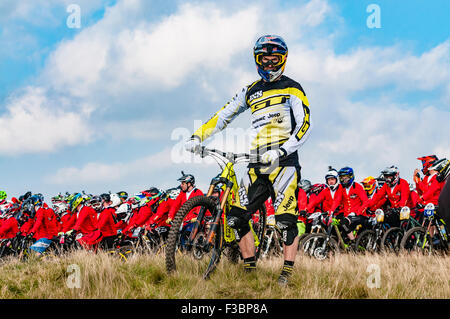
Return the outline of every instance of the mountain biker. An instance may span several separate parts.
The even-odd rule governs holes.
[[[153,211],[152,206],[156,211],[157,205],[156,205],[160,198],[162,194],[160,190],[155,187],[153,187],[148,190],[144,191],[147,197],[147,202],[142,206],[139,209],[131,218],[129,222],[127,227],[124,228],[123,232],[128,235],[131,235],[131,233],[135,228],[144,226],[155,212]]]
[[[156,211],[154,215],[151,216],[147,223],[147,230],[151,230],[155,229],[159,227],[164,227],[168,228],[171,226],[167,222],[168,217],[170,209],[181,192],[180,188],[173,188],[166,191],[167,196],[164,201],[161,202]]]
[[[98,229],[101,233],[102,239],[99,245],[105,249],[110,249],[114,247],[114,241],[116,238],[117,233],[116,222],[116,216],[115,211],[118,204],[112,201],[111,195],[118,195],[116,194],[109,194],[105,193],[100,195],[100,197],[102,200],[102,209],[99,216],[97,226]]]
[[[92,207],[86,203],[81,193],[76,193],[72,199],[69,203],[69,207],[70,211],[76,215],[77,217],[75,224],[72,230],[69,231],[68,234],[72,234],[72,231],[78,232],[84,235],[89,234],[93,232],[97,229],[97,211]]]
[[[361,182],[369,200],[368,209],[369,211],[374,212],[378,209],[384,207],[387,201],[386,197],[376,203],[372,202],[372,200],[375,196],[375,195],[381,188],[383,188],[378,185],[378,181],[372,176],[370,176],[366,178]]]
[[[191,174],[186,174],[182,171],[182,176],[178,180],[180,183],[181,192],[180,193],[175,200],[175,202],[171,205],[167,221],[170,225],[176,213],[180,208],[187,200],[196,196],[200,196],[204,195],[203,192],[195,187],[195,177]],[[188,235],[191,231],[193,227],[196,220],[198,214],[199,208],[197,208],[192,210],[186,215],[184,219],[180,237],[180,243],[182,248],[184,247],[185,241]]]
[[[19,231],[19,225],[17,220],[14,216],[13,212],[7,209],[8,210],[3,211],[0,217],[1,221],[0,228],[0,239],[6,239],[13,238],[16,236]]]
[[[45,204],[43,200],[43,195],[37,194],[32,196],[36,210],[36,214],[35,221],[29,235],[30,237],[34,237],[37,241],[38,239],[45,238],[50,240],[58,234],[58,224],[57,217],[54,211]]]
[[[422,172],[424,176],[422,179],[419,172],[419,168],[414,170],[413,181],[414,181],[416,185],[416,189],[417,193],[421,196],[425,193],[428,187],[428,181],[430,173],[429,172],[429,168],[434,161],[438,160],[438,159],[436,155],[430,155],[426,156],[423,156],[416,159],[420,160],[422,163]]]
[[[439,171],[443,169],[443,164],[445,163],[446,159],[435,160],[437,161],[432,162],[428,168],[428,172],[429,174],[427,180],[422,181],[422,193],[419,193],[419,203],[424,206],[429,203],[432,203],[437,206],[440,193],[444,185],[444,181],[440,178]]]
[[[323,206],[323,202],[319,201],[318,199],[323,190],[327,189],[327,185],[322,183],[317,183],[313,185],[312,185],[311,189],[309,193],[308,205],[307,206],[307,212],[310,214],[316,212],[323,212],[324,210]]]
[[[333,215],[338,209],[341,203],[343,190],[339,183],[339,178],[338,171],[331,166],[325,176],[325,184],[320,184],[326,186],[315,197],[311,198],[307,208],[307,210],[311,213],[315,212],[317,207],[321,206],[321,211],[325,212],[329,212],[330,215]]]
[[[311,183],[307,179],[305,183],[305,179],[302,185],[301,180],[298,184],[297,195],[298,205],[297,203],[299,213],[298,220],[297,219],[298,236],[299,236],[303,235],[306,231],[307,217],[307,207],[309,200],[309,194],[300,186],[306,186],[307,188],[308,182],[310,187],[311,187]],[[275,215],[275,211],[273,207],[273,205],[270,201],[271,209],[273,210],[273,214]]]
[[[353,232],[359,224],[360,225],[366,226],[368,219],[366,212],[369,200],[361,184],[355,182],[354,170],[350,167],[343,167],[338,172],[340,183],[343,186],[341,202],[341,209],[339,213],[336,217],[340,219],[344,232],[351,241],[355,239]]]
[[[298,212],[296,194],[297,185],[300,180],[300,166],[297,152],[309,135],[311,125],[309,103],[301,85],[283,74],[289,49],[281,36],[265,35],[257,40],[253,50],[255,61],[260,79],[243,88],[209,120],[196,131],[185,146],[186,150],[195,152],[199,150],[201,143],[213,134],[223,129],[241,113],[249,109],[251,110],[251,128],[253,139],[250,149],[251,154],[260,155],[259,161],[253,161],[248,166],[248,172],[245,176],[244,183],[248,198],[238,199],[229,212],[228,221],[238,232],[240,250],[244,259],[244,269],[252,270],[256,269],[255,247],[253,237],[248,223],[251,217],[264,203],[270,195],[273,199],[277,224],[282,230],[284,242],[284,264],[279,279],[279,284],[287,284],[288,278],[292,272],[298,244],[298,230],[297,226]]]

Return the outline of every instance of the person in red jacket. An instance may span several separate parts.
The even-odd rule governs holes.
[[[307,207],[308,212],[314,213],[316,207],[321,207],[321,211],[333,213],[337,211],[341,203],[343,190],[339,183],[339,176],[337,170],[330,167],[328,171],[325,176],[325,188],[316,196],[310,199],[309,203]]]
[[[39,207],[36,212],[36,216],[35,221],[31,230],[29,234],[37,240],[44,238],[51,240],[58,234],[58,224],[57,217],[53,210],[54,209],[49,208],[47,204],[43,204],[42,207]]]
[[[366,212],[369,200],[361,184],[354,181],[355,178],[353,169],[349,167],[345,167],[340,169],[338,173],[340,182],[342,186],[341,209],[340,213],[336,217],[340,219],[344,231],[350,240],[354,240],[355,239],[353,231],[359,224],[366,226],[368,219]]]
[[[190,174],[185,174],[182,171],[182,176],[178,180],[180,183],[181,192],[180,193],[171,207],[168,216],[167,222],[169,225],[180,208],[187,200],[196,196],[200,196],[204,195],[203,192],[195,187],[195,177]],[[183,223],[180,240],[181,247],[184,247],[185,240],[191,231],[193,226],[193,222],[195,221],[198,214],[199,208],[190,211],[186,216]]]
[[[76,214],[71,212],[67,203],[63,202],[59,202],[59,203],[54,204],[54,208],[55,212],[59,215],[60,223],[60,227],[59,232],[65,233],[69,231],[74,228],[77,218]]]
[[[100,213],[97,226],[99,231],[101,232],[102,238],[101,243],[100,241],[100,246],[105,249],[110,249],[114,247],[114,241],[116,238],[117,233],[116,222],[116,216],[115,212],[116,210],[112,205],[111,207],[112,203],[110,195],[105,193],[99,196],[102,198],[102,204],[103,208]]]
[[[442,163],[447,159],[435,160],[428,169],[429,174],[428,178],[426,182],[422,181],[422,194],[419,193],[419,203],[424,206],[429,203],[433,203],[434,205],[438,205],[438,201],[440,193],[444,185],[444,181],[440,181],[438,178],[438,167],[442,165]]]
[[[410,190],[408,182],[404,179],[400,177],[399,171],[397,167],[391,166],[382,171],[382,173],[386,182],[380,190],[380,191],[375,194],[371,201],[371,204],[378,204],[379,201],[386,199],[390,202],[390,207],[395,208],[401,208],[407,205],[409,198],[410,194]]]
[[[91,206],[86,203],[84,198],[83,198],[82,194],[78,193],[73,198],[69,204],[69,208],[71,212],[76,213],[77,218],[73,229],[68,232],[69,234],[73,231],[86,235],[94,232],[97,228],[97,211]]]
[[[1,218],[0,231],[0,239],[8,239],[16,237],[16,236],[19,231],[19,227],[17,219],[16,219],[10,211],[4,211],[0,217]]]
[[[435,155],[428,155],[430,156],[425,156],[416,158],[422,162],[422,172],[424,176],[422,179],[419,172],[419,169],[415,169],[414,172],[413,179],[415,183],[416,187],[416,190],[419,196],[421,196],[427,191],[428,187],[428,183],[430,172],[429,173],[429,168],[434,162],[438,160],[437,156]]]
[[[168,217],[170,209],[174,204],[176,199],[180,193],[180,188],[173,188],[166,191],[167,197],[165,200],[160,203],[154,215],[151,216],[146,225],[148,230],[154,230],[160,227],[163,227],[167,229],[171,226],[167,222]]]
[[[131,218],[129,222],[127,227],[122,231],[128,234],[138,227],[142,227],[147,224],[149,220],[155,213],[159,204],[160,199],[163,194],[159,189],[153,187],[149,190],[144,192],[149,196],[147,199],[148,201],[142,206],[139,209]]]
[[[175,200],[174,204],[172,205],[168,215],[167,223],[170,224],[181,206],[189,199],[196,196],[200,196],[204,195],[203,192],[195,187],[195,179],[193,175],[189,174],[185,174],[182,172],[183,175],[177,180],[181,183],[180,185],[181,191]],[[190,222],[197,216],[198,210],[191,210],[184,219],[185,223]]]
[[[375,194],[379,192],[382,187],[379,186],[378,183],[377,179],[372,176],[370,176],[366,178],[361,182],[369,200],[368,209],[368,211],[373,212],[374,212],[378,209],[384,207],[387,201],[387,199],[385,198],[374,204],[371,200],[375,197]]]

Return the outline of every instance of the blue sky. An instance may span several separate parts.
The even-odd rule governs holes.
[[[320,183],[327,165],[354,167],[359,181],[393,164],[399,166],[402,175],[409,181],[415,167],[419,166],[418,156],[433,154],[443,157],[450,157],[450,146],[444,126],[450,119],[450,23],[448,17],[450,2],[444,0],[424,1],[354,0],[250,1],[244,5],[238,1],[221,2],[207,1],[54,1],[4,1],[0,6],[0,124],[4,138],[0,145],[0,162],[4,168],[1,187],[11,196],[18,196],[29,190],[43,193],[48,197],[59,192],[85,190],[92,193],[125,190],[131,193],[153,186],[164,188],[174,186],[182,169],[196,174],[199,186],[204,188],[217,170],[216,166],[189,162],[188,155],[176,151],[181,141],[175,133],[192,134],[195,121],[205,121],[242,87],[257,78],[251,50],[256,37],[265,33],[277,33],[284,36],[290,48],[286,74],[302,84],[310,100],[314,127],[310,138],[299,152],[304,177]],[[81,29],[71,29],[66,26],[67,6],[77,2],[81,9]],[[379,4],[381,15],[381,29],[369,29],[366,24],[368,4]],[[229,126],[231,130],[247,129],[249,116],[245,114]],[[225,143],[232,150],[245,151],[244,143]]]

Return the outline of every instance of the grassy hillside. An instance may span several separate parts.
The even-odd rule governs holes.
[[[176,298],[253,298],[275,299],[283,298],[450,298],[450,257],[410,255],[340,255],[331,260],[321,261],[301,256],[297,258],[291,285],[286,288],[280,288],[276,282],[282,262],[281,258],[266,259],[259,262],[257,273],[247,274],[242,271],[242,264],[234,265],[223,259],[217,270],[209,281],[202,280],[200,274],[196,273],[195,262],[188,257],[178,264],[178,272],[171,275],[166,274],[163,256],[135,255],[125,262],[104,253],[95,254],[83,251],[76,251],[66,256],[50,257],[44,260],[33,259],[23,262],[13,259],[3,260],[0,266],[0,298]],[[368,288],[367,279],[378,266],[380,273],[379,288]],[[80,288],[69,288],[67,284],[75,273],[69,265],[77,265],[79,269]]]

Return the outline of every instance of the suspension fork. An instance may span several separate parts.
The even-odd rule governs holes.
[[[206,212],[206,208],[205,207],[201,207],[199,212],[197,216],[197,220],[194,223],[193,227],[186,244],[186,247],[188,251],[191,249],[193,243],[196,236],[198,232],[202,221]],[[207,197],[211,196],[213,192],[214,188],[217,184],[218,182],[214,180],[213,180],[210,185],[207,193],[206,196]]]
[[[233,182],[229,181],[228,181],[226,185],[226,188],[224,194],[220,203],[220,207],[216,208],[216,215],[215,215],[208,233],[205,248],[208,249],[214,244],[213,242],[216,234],[219,230],[218,228],[223,211],[224,213],[225,206],[227,203],[228,197],[230,193],[233,186]]]

